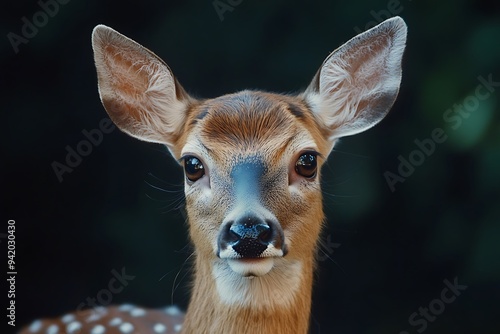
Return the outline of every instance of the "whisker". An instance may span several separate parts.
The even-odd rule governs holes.
[[[185,260],[181,266],[181,267],[175,277],[172,285],[171,302],[171,304],[174,304],[174,295],[175,291],[180,284],[180,283],[177,285],[175,285],[177,279],[182,270],[191,257],[196,253],[194,252],[192,252]],[[182,277],[180,282],[182,282],[182,279],[186,276],[187,272],[186,273],[183,277]]]
[[[182,189],[178,190],[168,190],[152,184],[145,180],[144,182],[151,187],[157,190],[159,190],[163,192],[170,193],[177,193],[182,192]]]
[[[319,251],[321,251],[326,257],[327,258],[332,262],[347,276],[348,276],[344,269],[332,258],[331,258],[329,254],[328,254],[323,250],[320,248]]]
[[[150,172],[147,174],[156,180],[159,181],[164,184],[169,186],[178,187],[182,187],[184,183],[183,182],[175,183],[171,183],[166,180],[163,179],[157,176]]]

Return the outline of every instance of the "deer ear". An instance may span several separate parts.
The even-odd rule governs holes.
[[[124,132],[141,140],[166,144],[172,148],[185,120],[188,106],[193,101],[179,84],[166,64],[152,52],[112,29],[103,25],[97,25],[93,31],[92,36],[92,43],[98,79],[98,84],[101,101],[113,122]]]
[[[355,37],[330,54],[324,62],[304,94],[313,112],[330,133],[330,140],[359,133],[372,127],[384,118],[393,104],[397,96],[401,79],[401,63],[406,40],[407,28],[403,20],[399,17],[394,17]]]

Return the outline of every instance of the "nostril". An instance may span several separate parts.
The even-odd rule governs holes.
[[[240,235],[231,227],[233,227],[233,223],[230,223],[226,225],[224,233],[224,238],[226,242],[231,243],[237,242],[237,241],[241,239]]]
[[[272,230],[271,230],[270,226],[265,225],[266,227],[266,228],[261,230],[258,236],[259,241],[265,244],[267,244],[271,243],[273,236]]]

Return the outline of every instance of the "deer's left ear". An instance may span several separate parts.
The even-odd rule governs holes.
[[[330,140],[359,133],[372,127],[384,118],[393,104],[398,93],[401,79],[401,63],[406,40],[407,28],[405,22],[399,17],[394,17],[355,37],[330,54],[303,95],[322,125],[326,127],[330,134]]]

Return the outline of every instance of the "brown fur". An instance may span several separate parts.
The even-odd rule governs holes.
[[[309,327],[309,318],[311,302],[312,272],[312,263],[304,266],[308,268],[306,275],[307,279],[303,281],[293,307],[255,310],[249,308],[241,309],[218,304],[213,281],[205,279],[211,275],[206,264],[208,260],[199,256],[195,264],[196,276],[193,287],[193,291],[184,326],[184,333],[236,333],[241,334],[268,333],[272,334],[306,333]]]

